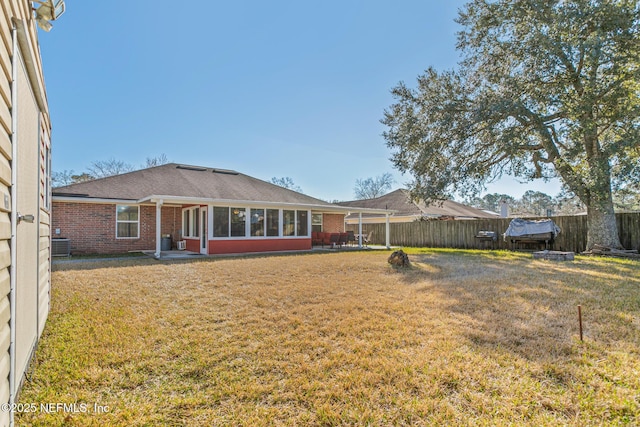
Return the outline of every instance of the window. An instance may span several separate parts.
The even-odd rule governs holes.
[[[247,237],[258,238],[288,236],[294,236],[309,237],[309,211],[283,210],[278,209],[226,207],[213,207],[213,238]],[[189,217],[189,224],[193,223],[193,218]]]
[[[183,237],[192,237],[196,238],[200,236],[200,224],[199,220],[200,208],[198,207],[192,207],[183,210]]]
[[[116,238],[139,238],[139,206],[129,205],[116,205]]]
[[[199,214],[200,210],[199,208],[195,208],[192,212],[192,231],[191,235],[194,237],[198,237],[200,236],[199,229],[199,223],[200,225],[199,218]]]
[[[267,209],[266,214],[266,218],[267,236],[279,236],[279,209]]]
[[[213,207],[213,223],[214,237],[229,237],[229,207]]]
[[[312,214],[312,231],[315,232],[321,232],[322,230],[323,218],[323,214],[319,213],[321,214]]]
[[[283,210],[283,236],[295,236],[295,211],[287,210]]]
[[[308,215],[309,215],[308,211],[303,211],[283,210],[283,236],[308,236]]]
[[[242,237],[246,236],[246,208],[231,208],[231,221],[230,219],[231,227],[231,237]]]
[[[189,210],[184,210],[183,213],[183,220],[182,237],[187,236],[189,235],[190,225],[190,220],[191,214]]]
[[[265,209],[251,209],[251,236],[265,236],[264,228],[265,230]]]
[[[308,230],[308,211],[298,211],[296,212],[297,216],[297,231],[296,235],[299,236],[307,236],[309,235]]]

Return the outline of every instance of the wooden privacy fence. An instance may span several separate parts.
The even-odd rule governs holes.
[[[513,218],[498,218],[494,219],[462,220],[432,220],[390,224],[390,243],[394,246],[433,247],[468,249],[481,249],[485,248],[502,249],[512,249],[510,242],[503,241],[503,234]],[[550,217],[561,229],[551,248],[552,250],[581,252],[585,250],[587,237],[587,218],[585,214],[580,216]],[[640,246],[640,213],[624,213],[616,215],[620,239],[624,248],[638,250]],[[363,224],[363,233],[373,232],[372,244],[385,245],[385,223],[379,224]],[[474,237],[482,230],[497,232],[498,236],[496,242],[487,242]],[[358,224],[347,225],[346,229],[357,232]]]

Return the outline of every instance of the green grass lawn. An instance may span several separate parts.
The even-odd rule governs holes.
[[[372,425],[637,425],[640,421],[640,262],[580,257],[571,263],[534,260],[526,253],[410,249],[412,268],[399,272],[386,263],[389,252],[360,252],[196,260],[168,263],[145,259],[58,265],[52,276],[52,310],[38,350],[35,368],[20,395],[20,403],[82,404],[87,410],[17,413],[17,425],[63,426],[72,425],[189,425],[305,426]],[[585,341],[579,341],[577,306],[582,305]]]

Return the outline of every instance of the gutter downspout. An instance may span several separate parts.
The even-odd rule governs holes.
[[[39,342],[40,334],[40,287],[41,283],[40,262],[38,265],[38,269],[36,276],[37,283],[36,284],[36,343],[33,350],[34,356]],[[36,216],[37,220],[36,222],[37,226],[37,236],[38,238],[36,246],[38,260],[41,254],[41,245],[40,240],[41,236],[40,232],[41,216],[41,203],[40,194],[38,194],[38,207]],[[40,157],[42,153],[40,149],[42,145],[42,134],[41,129],[42,123],[42,111],[39,111],[37,124],[38,128],[38,155],[37,164],[40,165]],[[46,182],[46,179],[43,180],[41,167],[38,167],[38,182]],[[52,233],[49,232],[49,239]],[[51,246],[49,246],[49,251],[51,250]],[[45,193],[47,190],[45,187]]]
[[[11,97],[12,105],[11,118],[12,132],[11,139],[12,145],[11,178],[11,228],[10,255],[11,263],[9,272],[10,276],[10,346],[9,350],[10,358],[9,387],[9,402],[10,408],[15,403],[16,395],[16,320],[16,294],[17,232],[17,191],[16,187],[17,179],[17,113],[17,80],[16,82],[18,59],[18,40],[17,29],[14,27],[12,31],[13,41]],[[15,425],[14,411],[10,411],[10,427]]]
[[[362,212],[359,212],[359,229],[358,227],[359,240],[358,244],[359,248],[362,248]]]
[[[161,211],[163,203],[163,199],[156,200],[156,250],[154,255],[156,259],[160,259],[161,255]]]
[[[390,215],[388,212],[386,215],[386,216],[385,237],[386,235],[386,248],[389,249],[390,249]]]

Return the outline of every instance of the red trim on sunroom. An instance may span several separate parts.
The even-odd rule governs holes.
[[[300,250],[311,250],[312,247],[310,238],[306,239],[255,239],[250,240],[246,239],[240,240],[210,240],[208,254],[214,254],[247,253],[252,252],[287,251]]]

